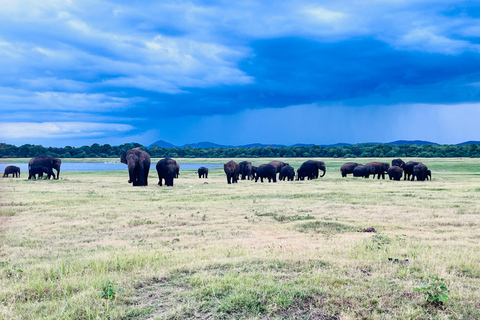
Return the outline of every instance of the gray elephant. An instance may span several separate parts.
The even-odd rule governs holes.
[[[129,178],[128,183],[132,183],[134,187],[135,186],[148,186],[148,176],[150,168],[151,161],[150,156],[147,152],[142,150],[139,148],[134,148],[122,153],[120,159],[121,163],[127,164],[129,173]]]
[[[243,161],[239,163],[239,173],[241,176],[241,180],[249,179],[248,180],[255,178],[254,177],[252,163],[248,161]]]
[[[369,178],[370,173],[371,174],[375,174],[376,170],[375,171],[375,167],[367,165],[359,165],[355,167],[353,171],[353,176],[356,177],[360,177]]]
[[[297,170],[297,181],[301,180],[303,181],[306,177],[308,181],[313,179],[313,173],[308,166],[303,166],[302,164]]]
[[[325,176],[326,172],[326,167],[324,162],[323,161],[309,160],[304,162],[300,167],[304,167],[308,175],[313,179],[317,179],[319,176],[319,170],[320,170],[324,173],[319,177],[321,177]]]
[[[43,173],[47,174],[48,176],[49,170],[47,167],[38,165],[39,166],[31,166],[29,170],[29,179],[33,178],[34,179],[38,179],[42,178],[43,180]]]
[[[342,176],[343,177],[347,177],[347,174],[353,174],[353,169],[360,164],[353,162],[349,162],[344,164],[343,164],[340,169]]]
[[[427,176],[428,172],[429,171],[427,166],[420,162],[421,163],[419,163],[413,167],[413,173],[411,181],[414,181],[416,177],[418,181],[425,181],[426,179],[428,180]],[[430,173],[430,180],[431,178],[431,171]]]
[[[224,165],[224,171],[227,177],[227,180],[228,184],[234,183],[238,183],[239,173],[239,164],[232,160],[225,164]]]
[[[32,175],[30,173],[31,167],[36,166],[42,166],[47,168],[48,170],[47,175],[49,180],[52,175],[54,179],[59,179],[60,169],[61,163],[61,159],[52,157],[53,156],[45,155],[43,156],[39,156],[32,158],[29,162],[28,167],[29,171],[29,175],[28,179],[32,179]],[[54,174],[53,169],[57,170],[57,175]]]
[[[397,159],[393,159],[391,165],[393,166],[397,166],[403,169],[405,165],[405,163],[402,159],[398,158]]]
[[[200,178],[208,178],[208,168],[204,167],[200,167],[198,170],[199,179]]]
[[[399,166],[392,166],[388,169],[388,173],[390,180],[393,180],[398,181],[402,179],[403,173],[404,170]]]
[[[432,180],[431,171],[432,170],[427,170],[426,175],[426,180],[430,180],[431,181]]]
[[[270,164],[263,164],[259,166],[258,167],[256,171],[255,181],[256,183],[260,177],[262,184],[264,178],[268,179],[269,182],[277,182],[276,177],[276,167]]]
[[[20,178],[20,168],[16,166],[10,165],[12,166],[8,166],[5,168],[3,178],[8,177],[9,174],[12,174],[12,177],[16,178]]]
[[[295,175],[295,171],[293,167],[289,165],[287,165],[281,169],[279,176],[279,180],[281,181],[285,181],[286,178],[287,180],[288,181],[294,181]]]
[[[373,179],[375,178],[375,174],[376,174],[378,179],[380,179],[380,174],[382,177],[382,179],[385,179],[385,174],[388,170],[390,166],[391,165],[387,163],[375,162],[369,162],[371,163],[367,163],[366,166],[370,166],[375,168],[375,172],[373,175]]]
[[[165,185],[168,186],[173,186],[174,184],[174,178],[177,178],[179,174],[179,169],[180,167],[174,159],[168,157],[158,161],[156,165],[156,168],[159,180],[158,185],[162,187],[162,181],[165,180]]]
[[[273,166],[275,169],[276,173],[280,173],[282,168],[289,165],[290,164],[281,161],[275,160],[268,163],[268,164]]]
[[[421,162],[410,161],[406,163],[403,168],[404,170],[404,180],[410,180],[412,175],[413,175],[413,170],[414,166],[420,163]]]

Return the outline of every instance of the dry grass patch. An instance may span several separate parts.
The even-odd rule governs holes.
[[[174,319],[187,318],[290,319],[301,318],[328,319],[430,319],[480,319],[480,253],[478,249],[480,218],[480,159],[423,159],[433,171],[433,181],[419,182],[341,178],[339,167],[351,159],[326,159],[327,173],[324,178],[312,181],[265,183],[246,181],[228,185],[222,169],[210,170],[209,179],[198,179],[193,170],[182,171],[173,188],[159,187],[153,171],[148,186],[135,188],[127,183],[127,172],[62,172],[61,180],[0,179],[0,318],[11,319]],[[448,279],[450,300],[442,306],[433,306],[425,302],[422,293],[412,291],[427,279],[429,274]],[[108,299],[101,296],[108,282],[115,293]],[[287,159],[296,168],[305,159]],[[376,233],[358,232],[369,227],[375,227]],[[254,159],[256,166],[271,159]],[[377,159],[355,159],[364,164]],[[227,161],[209,159],[210,163],[222,163]],[[206,163],[203,158],[189,162]]]

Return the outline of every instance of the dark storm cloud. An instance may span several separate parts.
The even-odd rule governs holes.
[[[6,3],[0,12],[0,111],[4,113],[3,127],[13,128],[17,122],[28,128],[21,135],[28,134],[29,122],[38,136],[43,126],[37,124],[59,121],[58,125],[45,126],[45,136],[74,136],[77,131],[84,137],[90,134],[106,138],[115,134],[117,139],[152,138],[155,131],[182,120],[185,128],[192,124],[212,120],[214,116],[247,113],[252,117],[266,113],[261,110],[295,108],[300,105],[309,105],[313,108],[334,107],[341,113],[352,112],[348,107],[376,110],[398,105],[405,109],[417,107],[419,103],[455,108],[456,104],[479,103],[480,28],[479,7],[475,2],[455,1],[324,1],[317,3],[309,1],[243,2],[219,1],[144,1],[140,3],[127,1],[87,0],[80,2],[26,0]],[[227,126],[219,120],[214,126],[221,137]],[[248,121],[244,124],[249,131],[262,135],[262,128],[250,126]],[[99,123],[110,124],[105,132],[97,130]],[[4,137],[20,136],[5,132]]]

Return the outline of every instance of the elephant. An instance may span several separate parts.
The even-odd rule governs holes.
[[[382,177],[382,179],[385,179],[385,174],[388,170],[390,166],[388,163],[374,162],[369,162],[371,163],[367,163],[366,166],[371,166],[375,168],[375,173],[373,174],[373,178],[375,178],[375,174],[377,174],[377,179],[380,179],[380,174]]]
[[[392,162],[392,166],[397,166],[403,169],[405,165],[405,163],[402,159],[398,158],[397,159],[393,159]]]
[[[232,160],[225,164],[224,165],[224,172],[226,173],[227,179],[228,184],[234,183],[238,183],[239,173],[239,165],[234,161]]]
[[[308,180],[312,180],[313,178],[313,172],[311,172],[307,166],[303,166],[303,165],[298,169],[297,170],[297,181],[300,180],[304,180],[306,176]]]
[[[354,168],[353,172],[353,176],[356,177],[360,177],[369,178],[370,173],[371,174],[375,174],[376,171],[374,167],[367,164],[368,165],[359,165]]]
[[[359,165],[358,163],[350,162],[343,164],[340,169],[342,176],[343,177],[347,177],[347,174],[353,174],[353,171],[355,167]]]
[[[9,174],[12,174],[12,177],[16,178],[20,178],[20,168],[16,166],[7,166],[4,171],[4,173],[3,178],[8,177]]]
[[[208,168],[204,167],[200,167],[198,170],[199,179],[200,178],[208,178]]]
[[[279,180],[281,180],[285,181],[286,178],[287,180],[288,181],[294,181],[295,176],[295,172],[294,168],[289,165],[287,165],[281,169],[279,176]]]
[[[304,178],[306,175],[310,179],[315,179],[319,177],[319,173],[318,172],[319,169],[323,171],[323,173],[320,177],[322,177],[325,175],[326,171],[325,163],[322,161],[308,160],[302,164],[300,168],[302,168],[300,171]]]
[[[404,180],[410,180],[410,179],[413,174],[413,170],[414,166],[420,163],[421,162],[410,161],[406,163],[403,168],[404,170]]]
[[[52,157],[53,156],[45,155],[43,156],[38,156],[31,159],[28,164],[29,174],[28,180],[29,179],[31,179],[30,169],[34,166],[43,166],[47,168],[48,170],[47,174],[49,180],[52,175],[54,179],[59,179],[60,169],[61,163],[61,159]],[[53,170],[54,168],[57,172],[56,178]]]
[[[175,160],[171,158],[167,157],[158,161],[156,165],[156,168],[159,180],[158,185],[162,187],[162,182],[163,178],[165,181],[165,185],[168,186],[172,186],[173,188],[174,182],[174,178],[178,177],[179,173],[179,166]]]
[[[142,150],[139,148],[134,148],[122,153],[120,159],[121,163],[127,164],[129,173],[129,178],[128,183],[132,183],[134,187],[135,186],[148,186],[148,176],[150,168],[151,161],[150,156],[147,152]]]
[[[239,173],[241,176],[241,180],[249,179],[248,180],[255,178],[254,177],[252,163],[248,161],[243,161],[239,163]]]
[[[403,171],[405,171],[399,166],[392,166],[388,169],[388,173],[390,180],[400,181],[403,175]]]
[[[43,173],[46,173],[48,176],[49,170],[47,167],[38,165],[39,166],[34,166],[30,167],[29,172],[29,179],[34,178],[32,179],[37,179],[36,175],[38,175],[38,179],[42,178],[43,180]]]
[[[419,163],[413,167],[413,173],[411,181],[414,181],[415,177],[416,177],[418,181],[425,181],[426,179],[428,180],[427,176],[428,172],[429,171],[427,166],[420,162],[421,163]],[[430,181],[431,179],[431,170],[430,172]]]
[[[256,183],[260,177],[262,184],[263,182],[263,178],[267,178],[269,182],[277,182],[276,177],[276,167],[270,164],[263,164],[259,166],[258,167],[256,171],[255,181]]]
[[[175,178],[179,178],[179,173],[180,167],[178,163],[176,163],[175,176]]]
[[[276,173],[280,173],[282,168],[289,165],[288,163],[285,163],[281,161],[275,160],[268,163],[268,164],[272,165],[275,169]]]

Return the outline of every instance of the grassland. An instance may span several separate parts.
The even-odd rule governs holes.
[[[222,170],[211,170],[208,179],[198,179],[193,170],[182,171],[173,188],[157,186],[156,172],[150,172],[149,187],[133,187],[127,183],[127,173],[116,171],[92,172],[62,172],[60,180],[27,181],[25,173],[21,179],[0,178],[0,319],[344,319],[480,319],[480,159],[423,159],[432,171],[433,181],[419,182],[342,178],[339,171],[341,164],[352,159],[323,159],[327,165],[327,175],[319,180],[271,183],[244,181],[229,186]],[[445,279],[450,298],[444,305],[433,305],[425,301],[423,293],[414,291],[431,274]],[[226,159],[181,159],[179,163],[224,163]],[[305,159],[287,159],[296,168]],[[254,164],[266,163],[270,159],[253,159]],[[375,227],[376,233],[361,232],[368,227]],[[358,163],[376,159],[356,159]]]

